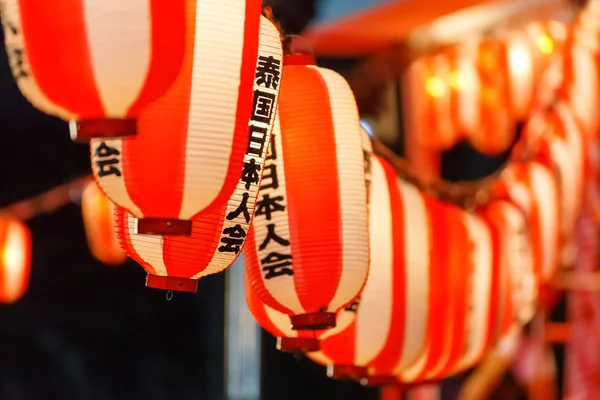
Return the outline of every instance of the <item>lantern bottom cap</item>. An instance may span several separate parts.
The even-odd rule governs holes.
[[[383,386],[400,385],[400,383],[395,376],[375,375],[373,376],[368,376],[361,379],[360,382],[362,385],[371,387],[374,386]]]
[[[136,233],[139,234],[159,235],[166,236],[191,236],[192,230],[192,221],[188,220],[153,218],[144,218],[142,219],[137,219]]]
[[[309,313],[291,316],[290,318],[293,330],[321,330],[333,328],[336,326],[336,315],[337,314],[323,311],[319,311],[317,312]]]
[[[198,281],[197,279],[182,278],[170,276],[160,276],[156,275],[148,274],[146,280],[146,286],[157,289],[185,292],[195,293],[197,291]]]
[[[314,338],[300,338],[278,337],[277,340],[277,349],[283,352],[290,353],[299,353],[314,352],[320,350],[320,343],[318,339]]]
[[[85,119],[77,121],[72,121],[70,125],[70,131],[71,137],[74,141],[85,143],[92,139],[101,138],[121,138],[133,136],[137,134],[137,120],[135,119],[96,118],[98,119]]]
[[[368,370],[366,367],[362,367],[353,365],[329,365],[327,368],[327,376],[334,379],[341,380],[345,380],[360,381],[363,379],[368,377]]]

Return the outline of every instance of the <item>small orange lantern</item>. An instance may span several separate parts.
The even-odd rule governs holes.
[[[12,303],[20,299],[25,293],[28,287],[31,264],[31,236],[28,227],[23,223],[17,220],[5,216],[0,218],[0,303]]]
[[[3,0],[1,4],[6,46],[13,74],[24,96],[41,111],[69,120],[76,120],[72,125],[72,138],[85,140],[94,137],[117,137],[134,135],[137,129],[136,120],[143,108],[161,96],[174,82],[181,69],[185,43],[185,26],[190,14],[186,8],[187,0],[158,1],[74,0],[50,1],[24,0]]]
[[[100,261],[108,265],[119,265],[126,261],[127,256],[121,248],[115,235],[113,218],[114,210],[114,205],[101,191],[97,186],[95,182],[90,182],[85,187],[82,194],[81,205],[84,224],[89,250],[94,257]]]

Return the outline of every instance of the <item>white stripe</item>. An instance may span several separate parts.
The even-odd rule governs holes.
[[[23,275],[30,269],[30,265],[26,265],[26,261],[29,256],[30,247],[30,243],[27,243],[28,228],[23,223],[10,219],[5,227],[6,230],[5,234],[4,247],[2,253],[2,276],[3,280],[2,284],[6,301],[16,301],[24,290],[23,284],[27,285],[28,282],[23,282]]]
[[[576,204],[578,200],[579,194],[577,191],[576,183],[573,178],[576,174],[571,155],[569,154],[569,150],[566,144],[563,140],[557,138],[551,140],[549,144],[551,157],[558,169],[560,181],[559,184],[562,203],[562,222],[563,220],[562,231],[563,235],[570,236],[575,226],[575,222],[577,214],[577,208]]]
[[[392,231],[394,224],[391,218],[390,190],[384,169],[378,158],[372,157],[372,181],[369,224],[371,264],[368,279],[361,296],[360,310],[356,322],[355,345],[355,365],[365,366],[380,354],[384,349],[387,342],[394,309],[400,306],[393,303],[393,287],[395,278],[393,268],[394,253]]]
[[[28,60],[28,51],[25,45],[20,11],[19,0],[2,0],[0,3],[0,12],[2,17],[5,39],[5,45],[10,65],[13,66],[20,62],[22,65],[20,70],[27,72],[27,76],[22,76],[16,80],[19,88],[24,97],[35,107],[41,111],[50,115],[56,116],[64,120],[68,120],[74,117],[72,113],[56,104],[52,103],[41,90],[30,66]],[[16,53],[12,50],[22,50],[23,57],[16,58]],[[17,32],[15,35],[12,31],[11,27],[16,28]]]
[[[137,219],[125,211],[126,220],[123,222],[128,224],[129,234],[126,238],[130,240],[133,250],[138,254],[139,258],[153,267],[157,276],[167,276],[167,267],[166,267],[163,255],[163,246],[165,238],[163,236],[147,235],[136,234],[135,232],[137,228]]]
[[[186,177],[182,209],[180,218],[187,217],[189,218],[199,211],[198,205],[202,203],[202,194],[208,192],[210,185],[201,178],[208,175],[206,168],[199,168],[197,161],[206,162],[205,155],[200,155],[195,151],[190,155],[190,141],[188,136],[188,153],[186,159]],[[250,228],[250,223],[246,222],[245,218],[242,214],[232,221],[226,219],[227,214],[238,209],[243,195],[246,191],[250,195],[247,201],[247,209],[253,214],[259,190],[259,185],[253,184],[246,190],[246,181],[238,180],[236,188],[229,200],[225,215],[223,215],[223,229],[239,224],[247,233]],[[261,27],[259,41],[259,56],[271,56],[282,63],[283,57],[279,34],[273,24],[261,15]],[[234,262],[237,256],[234,252],[219,252],[217,248],[208,266],[201,272],[195,275],[194,279],[222,271]],[[267,136],[261,156],[245,154],[243,162],[250,162],[253,158],[257,165],[261,166],[261,175],[264,170],[265,160],[270,141],[270,136],[277,113],[275,108],[272,118],[269,123],[252,123],[267,129]],[[255,82],[252,89],[274,94],[276,103],[279,90],[262,87]],[[201,152],[206,150],[203,139],[198,148]],[[218,152],[210,155],[224,158]],[[277,231],[281,236],[280,225],[277,223]],[[285,238],[289,238],[289,231],[283,233]],[[267,236],[258,236],[257,240],[261,239]],[[241,175],[241,170],[234,173]],[[256,69],[256,64],[253,70],[253,76]],[[281,175],[278,167],[278,175]],[[281,180],[285,180],[282,175]]]
[[[191,94],[188,120],[183,199],[179,219],[188,219],[208,206],[219,193],[226,180],[236,126],[236,118],[241,73],[255,75],[255,64],[250,71],[241,71],[242,59],[245,39],[244,34],[246,6],[244,0],[221,0],[217,1],[197,0],[196,12]]]
[[[425,351],[429,310],[430,250],[430,231],[428,221],[428,214],[422,193],[415,186],[398,179],[398,184],[404,204],[403,211],[404,227],[395,226],[394,229],[404,229],[405,285],[405,322],[404,341],[402,355],[395,369],[395,374],[407,368]]]
[[[328,87],[332,113],[337,155],[336,159],[339,178],[340,209],[342,217],[341,233],[343,256],[342,270],[337,291],[329,306],[331,310],[337,310],[355,297],[360,291],[368,275],[369,254],[368,219],[367,198],[365,181],[364,160],[361,142],[361,136],[358,112],[354,97],[348,83],[338,74],[330,70],[317,67],[310,66],[318,71]]]
[[[599,100],[598,79],[598,73],[593,53],[590,50],[579,44],[575,44],[572,49],[570,54],[573,77],[569,93],[569,100],[578,119],[585,127],[586,132],[595,134],[598,123],[598,114],[597,112]]]
[[[585,158],[584,143],[582,135],[577,122],[567,104],[561,102],[556,105],[556,111],[563,125],[565,132],[565,139],[570,150],[574,169],[576,173],[572,178],[576,185],[579,201],[581,201],[584,182]]]
[[[260,307],[263,307],[265,313],[271,322],[277,329],[283,333],[283,337],[293,338],[298,337],[298,331],[291,329],[290,319],[288,315],[280,312],[260,302]]]
[[[144,87],[150,67],[152,51],[152,20],[150,0],[129,0],[123,1],[111,0],[82,0],[83,9],[90,60],[98,94],[107,117],[114,118],[120,118],[125,117],[130,107],[138,98]]]
[[[532,163],[530,169],[531,188],[536,203],[538,207],[538,217],[541,242],[540,244],[542,253],[542,279],[546,280],[550,279],[556,266],[557,258],[556,260],[558,242],[557,244],[559,224],[556,211],[558,207],[557,200],[558,197],[557,188],[554,182],[554,178],[549,170],[540,164]]]
[[[441,137],[441,142],[436,144],[445,148],[449,147],[455,144],[453,138],[455,135],[455,125],[452,119],[451,106],[451,91],[449,85],[450,63],[446,56],[437,56],[432,60],[434,76],[439,77],[443,82],[445,90],[441,97],[433,97],[431,100],[434,106],[434,110],[432,110],[437,117],[437,122],[435,134]]]
[[[535,82],[533,60],[532,52],[528,41],[524,34],[514,32],[507,37],[506,47],[509,71],[508,72],[511,98],[513,109],[518,118],[523,118],[528,114],[533,96]]]
[[[122,158],[123,154],[122,143],[122,139],[92,139],[90,142],[90,149],[95,178],[98,185],[112,202],[127,210],[137,218],[144,218],[144,214],[134,201],[130,198],[124,179]],[[97,163],[104,159],[95,156],[96,150],[103,142],[109,147],[119,152],[119,155],[112,157],[120,161],[115,166],[122,172],[121,176],[113,174],[102,177],[97,176]]]
[[[490,213],[492,208],[497,209],[502,218],[501,220],[493,219],[492,224],[500,230],[500,237],[498,247],[494,249],[494,255],[499,259],[498,272],[499,277],[498,282],[498,310],[497,319],[495,322],[496,329],[494,333],[494,340],[498,340],[502,334],[504,329],[504,321],[503,317],[507,309],[510,305],[509,300],[510,289],[509,272],[509,260],[507,239],[508,231],[506,227],[507,223],[504,214],[505,207],[513,207],[512,204],[505,201],[500,201],[490,206]]]
[[[466,321],[468,328],[468,333],[466,350],[453,373],[457,373],[471,367],[483,356],[487,342],[491,301],[490,295],[492,287],[492,275],[493,261],[491,235],[489,228],[479,217],[471,214],[465,214],[464,218],[470,240],[474,245],[474,252],[472,256],[473,270],[472,286],[467,289],[470,293],[469,301],[471,306]]]
[[[259,195],[261,197],[268,195],[272,198],[282,196],[284,200],[278,203],[285,207],[284,211],[273,213],[269,222],[264,215],[255,216],[254,221],[251,227],[254,231],[256,249],[249,249],[256,252],[260,269],[260,260],[266,257],[270,252],[275,251],[281,254],[290,254],[292,246],[288,219],[287,194],[285,178],[285,166],[279,114],[277,112],[272,133],[275,142],[276,160],[267,160],[266,165],[275,165],[279,188],[262,188]],[[294,276],[283,275],[270,280],[264,279],[265,274],[261,271],[262,281],[266,289],[277,302],[291,311],[295,314],[303,314],[305,311],[296,292]],[[259,248],[263,241],[267,236],[267,224],[275,224],[277,236],[290,241],[290,246],[284,246],[272,240],[265,249],[261,250]],[[264,180],[264,185],[272,183]],[[291,269],[294,270],[293,259]]]

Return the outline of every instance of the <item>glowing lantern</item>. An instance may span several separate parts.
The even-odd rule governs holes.
[[[498,154],[508,149],[515,139],[515,109],[512,101],[511,84],[509,72],[511,68],[510,64],[511,58],[507,49],[507,44],[499,39],[490,39],[480,43],[477,54],[477,65],[481,83],[479,123],[478,129],[468,133],[470,142],[474,148],[484,154],[493,155]]]
[[[528,219],[534,263],[534,271],[536,276],[543,281],[549,281],[557,267],[560,245],[559,237],[560,229],[560,209],[558,183],[550,170],[539,163],[531,162],[529,163],[513,163],[505,173],[505,178],[496,182],[496,195],[509,199],[521,208],[526,215]]]
[[[100,190],[94,182],[90,182],[83,190],[81,202],[82,212],[85,230],[89,249],[92,255],[100,261],[108,265],[119,265],[126,261],[127,256],[120,246],[115,234],[113,217],[114,211],[114,205]]]
[[[224,268],[234,260],[242,246],[252,217],[275,112],[280,84],[282,53],[279,33],[271,22],[261,15],[261,1],[219,0],[219,13],[224,18],[215,18],[214,2],[197,2],[197,9],[190,8],[190,14],[196,16],[196,24],[188,24],[188,39],[182,73],[166,95],[144,110],[140,118],[138,136],[126,139],[95,139],[90,143],[94,174],[99,186],[116,205],[124,208],[137,219],[134,231],[139,234],[172,235],[186,236],[192,234],[192,220],[202,222],[211,257],[215,248],[219,248],[214,260],[217,268]]]
[[[0,218],[0,249],[1,253],[0,266],[0,302],[5,303],[12,303],[20,299],[25,293],[28,287],[31,264],[31,238],[29,230],[26,225],[19,221],[6,216]]]
[[[451,78],[457,78],[452,73],[450,60],[444,55],[421,58],[411,65],[403,78],[404,112],[408,134],[412,135],[425,146],[437,149],[446,149],[452,147],[459,140],[460,134],[455,125],[456,119],[452,112],[452,106],[455,102],[454,96],[455,94],[450,85]]]
[[[339,74],[310,64],[309,56],[293,55],[284,57],[284,75],[270,153],[256,209],[256,216],[249,232],[245,252],[250,283],[259,298],[268,306],[290,316],[294,329],[325,329],[335,326],[336,312],[350,304],[357,298],[367,278],[369,261],[367,192],[358,113],[353,95],[346,81]]]
[[[144,107],[161,96],[173,83],[181,69],[184,50],[186,20],[190,19],[186,5],[192,1],[176,0],[165,2],[145,0],[133,1],[100,0],[84,1],[77,0],[67,1],[2,0],[1,4],[6,46],[13,74],[24,96],[41,111],[69,120],[76,120],[71,127],[72,138],[81,139],[128,136],[136,134],[136,120]]]
[[[428,220],[426,205],[423,195],[413,186],[399,180],[394,169],[382,159],[374,157],[372,161],[372,183],[369,223],[371,254],[371,267],[367,283],[361,295],[361,302],[356,320],[345,330],[322,340],[321,352],[308,355],[314,360],[329,367],[329,374],[333,377],[350,377],[356,379],[367,379],[369,384],[388,382],[395,382],[394,372],[413,363],[424,349],[426,341],[430,291],[425,282],[430,280],[429,261],[431,251],[428,224],[422,222]]]

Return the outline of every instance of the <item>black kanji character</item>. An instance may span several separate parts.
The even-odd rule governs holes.
[[[119,165],[119,160],[115,158],[111,159],[105,160],[100,160],[96,161],[96,166],[98,169],[97,173],[98,177],[102,178],[111,175],[115,175],[119,178],[122,174],[121,171],[115,165]]]
[[[8,51],[11,56],[10,58],[11,64],[11,69],[13,73],[14,78],[16,79],[28,77],[29,74],[27,72],[24,68],[23,54],[23,50],[18,48],[9,48]]]
[[[237,209],[231,212],[226,216],[227,220],[232,220],[238,217],[239,217],[239,215],[243,213],[246,222],[249,223],[251,218],[250,219],[250,214],[247,208],[247,202],[249,197],[249,193],[245,192],[247,193],[243,193],[241,202]]]
[[[275,160],[277,159],[277,155],[275,141],[276,139],[275,135],[271,134],[271,138],[267,154],[266,160]]]
[[[251,119],[254,121],[265,123],[269,123],[271,119],[275,104],[275,95],[264,91],[256,90],[254,93],[253,111]]]
[[[276,165],[272,164],[268,165],[265,165],[263,174],[263,178],[261,186],[261,190],[268,189],[276,189],[279,187],[278,183],[278,179]],[[264,183],[269,180],[271,181],[268,183]]]
[[[256,205],[256,216],[264,215],[266,219],[270,221],[273,213],[276,212],[285,210],[285,206],[278,203],[284,200],[283,196],[279,196],[271,198],[269,194],[265,194],[261,200]]]
[[[270,252],[265,258],[261,260],[262,270],[266,272],[265,279],[270,279],[281,276],[286,275],[293,275],[293,270],[289,268],[292,264],[291,260],[293,256],[278,253],[274,252]]]
[[[267,236],[263,242],[259,247],[259,250],[264,250],[270,242],[272,240],[273,240],[283,246],[289,246],[290,244],[289,240],[284,239],[279,236],[275,233],[275,224],[269,224],[267,225],[268,233],[267,231]]]
[[[345,308],[345,311],[353,312],[356,313],[360,304],[360,297],[357,299],[351,304],[349,306]]]
[[[251,125],[249,130],[250,132],[248,146],[247,150],[247,154],[251,155],[255,155],[259,157],[263,157],[263,151],[265,143],[267,136],[267,128],[263,128]]]
[[[276,59],[272,56],[258,56],[258,63],[256,72],[257,84],[265,87],[270,88],[277,89],[280,80],[281,60]]]
[[[223,234],[228,236],[226,237],[222,237],[220,241],[225,244],[218,248],[219,252],[232,252],[238,254],[243,244],[244,239],[246,236],[246,231],[238,223],[235,226],[223,229]]]
[[[261,169],[260,165],[256,164],[256,161],[253,157],[249,162],[245,162],[244,167],[242,172],[242,176],[241,181],[246,183],[245,187],[248,191],[252,183],[258,184],[260,180],[260,175],[259,173]]]
[[[103,158],[115,156],[120,155],[120,151],[115,148],[111,147],[106,144],[106,142],[101,142],[101,143],[96,149],[94,153],[95,158],[96,157]]]

